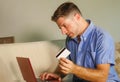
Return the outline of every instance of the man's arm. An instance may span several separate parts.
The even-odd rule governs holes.
[[[102,82],[106,82],[108,75],[108,73],[110,65],[108,64],[101,64],[96,66],[98,67],[96,69],[92,69],[86,68],[79,66],[75,66],[75,70],[73,70],[73,74],[74,74],[78,77],[82,78],[89,81]]]
[[[60,66],[60,71],[65,74],[67,74],[71,73],[75,75],[76,75],[76,76],[89,81],[94,82],[106,82],[106,80],[107,80],[110,67],[110,64],[100,64],[96,66],[96,69],[85,68],[77,65],[75,64],[71,61],[67,59],[63,58],[61,58],[60,61],[59,68]]]

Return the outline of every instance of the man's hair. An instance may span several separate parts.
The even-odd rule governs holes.
[[[81,15],[82,14],[78,7],[73,3],[71,2],[66,2],[62,4],[55,10],[55,11],[52,17],[51,16],[51,20],[56,22],[59,17],[68,16],[70,13],[75,12],[79,13]]]

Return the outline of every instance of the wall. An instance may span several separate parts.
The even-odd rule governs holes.
[[[120,4],[120,0],[80,0],[0,0],[0,37],[11,36],[15,36],[15,42],[29,42],[43,40],[50,40],[63,39],[66,37],[62,35],[58,29],[56,24],[50,20],[53,13],[56,8],[62,3],[66,1],[72,1],[76,3],[79,7],[83,13],[83,16],[86,18],[92,19],[97,25],[101,26],[111,34],[115,40],[116,41],[120,41],[120,37],[118,36],[120,33],[120,29],[119,31],[120,24],[119,26],[120,20],[119,22],[120,16],[119,17],[120,12],[119,9],[120,7],[119,2]]]

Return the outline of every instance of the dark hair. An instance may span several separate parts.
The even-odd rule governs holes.
[[[79,9],[74,3],[70,2],[66,2],[62,4],[55,10],[55,11],[52,17],[51,18],[52,21],[57,21],[57,20],[59,17],[68,16],[70,13],[74,11],[80,14],[81,16],[81,11]]]

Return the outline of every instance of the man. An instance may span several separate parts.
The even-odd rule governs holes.
[[[43,80],[52,80],[52,82],[61,82],[61,74],[65,74],[63,75],[69,74],[73,74],[73,82],[120,82],[120,81],[114,68],[115,61],[114,60],[114,43],[111,37],[108,33],[104,31],[100,28],[94,25],[92,21],[88,20],[86,20],[83,18],[81,13],[77,6],[74,3],[70,2],[66,2],[62,4],[61,4],[54,13],[52,17],[52,19],[58,26],[62,33],[67,35],[66,42],[66,46],[71,52],[70,57],[69,55],[68,59],[64,58],[61,58],[59,61],[58,69],[57,70],[59,71],[59,75],[58,72],[56,74],[52,73],[44,73],[40,75],[40,78]]]

